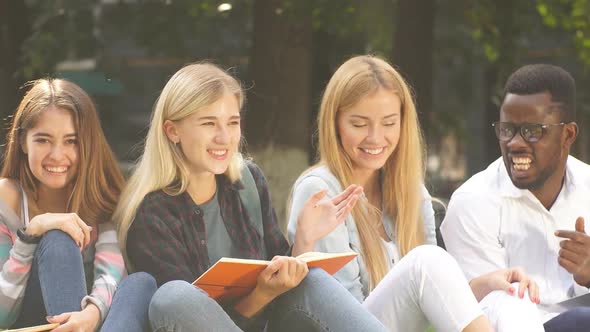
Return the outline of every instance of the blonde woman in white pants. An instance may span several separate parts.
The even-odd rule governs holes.
[[[327,197],[333,197],[350,183],[364,187],[364,196],[343,223],[325,225],[328,235],[315,242],[300,241],[295,245],[298,252],[313,251],[333,252],[354,251],[360,255],[334,276],[372,313],[392,331],[423,331],[431,324],[439,331],[493,331],[477,301],[494,290],[510,291],[512,281],[521,281],[520,294],[528,287],[534,298],[537,287],[524,274],[514,270],[501,271],[475,279],[470,286],[454,259],[443,250],[430,244],[435,244],[434,216],[430,195],[424,186],[423,157],[423,146],[416,112],[408,86],[400,75],[386,61],[370,56],[358,56],[347,61],[333,74],[324,94],[318,118],[320,162],[302,174],[294,185],[290,205],[288,232],[291,239],[298,230],[311,226],[297,221],[306,200],[314,193],[325,189]]]

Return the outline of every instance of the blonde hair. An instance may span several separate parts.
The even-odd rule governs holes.
[[[357,56],[347,61],[339,67],[330,80],[324,92],[318,117],[319,145],[320,164],[325,164],[338,179],[343,188],[352,184],[353,166],[350,158],[342,147],[337,128],[337,112],[348,109],[365,97],[381,89],[395,93],[401,99],[401,129],[399,142],[395,150],[385,164],[382,173],[382,195],[384,211],[393,217],[398,247],[402,257],[415,247],[424,243],[424,232],[420,216],[421,194],[421,187],[424,181],[424,168],[423,163],[424,145],[415,107],[409,87],[400,74],[387,62],[375,56]],[[378,229],[374,227],[376,217],[381,217],[380,213],[374,213],[377,209],[370,205],[367,200],[361,200],[352,212],[361,240],[362,255],[370,276],[369,286],[372,290],[385,275],[388,270],[384,249],[381,243]]]
[[[76,213],[87,223],[91,225],[109,221],[124,183],[124,179],[111,149],[104,135],[94,103],[87,93],[74,83],[61,79],[40,79],[28,83],[31,87],[20,103],[14,116],[11,127],[8,133],[3,166],[0,176],[16,180],[33,200],[31,206],[36,213],[40,213],[37,203],[38,199],[37,185],[38,181],[33,174],[29,166],[27,157],[22,148],[28,130],[35,127],[41,113],[50,107],[54,107],[66,110],[71,113],[77,137],[78,168],[73,188],[66,206],[66,211]]]
[[[208,63],[197,63],[185,66],[175,73],[166,84],[155,105],[146,139],[144,152],[135,170],[123,192],[114,214],[114,219],[117,226],[119,243],[125,255],[127,235],[129,229],[134,219],[138,208],[145,196],[151,192],[162,189],[169,195],[179,195],[188,189],[189,167],[180,147],[169,140],[165,133],[163,125],[166,120],[179,121],[212,104],[228,93],[236,96],[240,109],[243,104],[243,94],[240,84],[230,75],[215,65]],[[239,179],[243,162],[241,153],[235,152],[225,175],[233,182]]]

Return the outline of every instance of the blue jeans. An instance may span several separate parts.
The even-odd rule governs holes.
[[[28,282],[26,288],[21,312],[13,327],[23,327],[43,324],[47,324],[45,316],[53,316],[66,312],[81,311],[81,300],[87,295],[86,283],[82,258],[79,248],[74,242],[69,235],[61,231],[53,230],[45,234],[36,249]],[[147,312],[150,300],[157,287],[154,278],[146,273],[136,273],[127,277],[119,284],[108,314],[100,331],[143,331],[147,329]]]
[[[321,269],[313,268],[300,285],[278,297],[268,305],[268,316],[267,332],[279,331],[388,331],[385,327],[373,316],[342,286],[332,277]],[[241,331],[219,304],[200,289],[184,281],[171,281],[161,286],[152,299],[149,310],[149,318],[153,332],[218,331]]]
[[[546,332],[580,332],[587,331],[590,327],[590,307],[578,307],[564,312],[550,320],[545,323],[544,326]]]

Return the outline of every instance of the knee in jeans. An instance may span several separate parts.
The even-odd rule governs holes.
[[[171,320],[175,320],[176,315],[188,306],[194,308],[195,312],[200,309],[201,305],[198,304],[208,299],[208,295],[202,290],[185,281],[179,280],[174,280],[166,283],[157,290],[151,300],[149,308],[149,314],[150,320],[166,319]]]
[[[53,241],[57,239],[57,240],[62,239],[71,239],[71,238],[68,234],[61,230],[57,229],[52,229],[44,233],[42,240],[47,239],[49,239]]]
[[[64,252],[71,251],[75,252],[80,253],[79,248],[74,242],[74,240],[66,233],[60,230],[50,230],[44,234],[35,252],[35,256],[51,254],[56,254],[63,257]]]
[[[309,291],[314,292],[313,290],[316,289],[321,288],[326,286],[326,283],[333,281],[336,282],[336,280],[330,275],[322,269],[317,267],[315,268],[311,268],[306,276],[297,287],[293,289],[294,291],[301,292]]]
[[[325,289],[330,284],[327,284],[331,282],[338,283],[335,279],[321,268],[311,268],[308,273],[306,277],[301,281],[299,285],[285,293],[278,298],[276,303],[283,301],[289,301],[295,298],[305,297],[310,295],[315,296],[320,293],[320,290]]]
[[[331,277],[327,272],[320,268],[311,268],[308,273],[306,277],[303,279],[302,283],[308,283],[315,284],[323,282],[326,278],[331,278]]]
[[[141,290],[152,291],[152,294],[157,289],[157,285],[155,279],[151,274],[144,272],[136,272],[127,276],[123,281],[127,283],[132,283],[137,288]]]
[[[178,304],[177,298],[189,287],[194,287],[186,282],[179,280],[173,280],[175,281],[170,281],[161,286],[155,293],[150,303],[150,313],[153,311],[159,312],[174,311],[174,306]]]
[[[74,246],[75,245],[74,240],[66,233],[60,230],[53,229],[45,233],[42,238],[40,242],[40,244],[51,243],[67,243],[71,242]]]

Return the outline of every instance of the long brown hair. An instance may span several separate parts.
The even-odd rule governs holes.
[[[318,118],[319,146],[320,164],[325,164],[338,179],[344,189],[352,183],[352,161],[345,151],[339,138],[337,124],[337,112],[351,108],[363,98],[381,89],[395,93],[401,100],[401,131],[398,145],[383,167],[382,188],[383,210],[394,218],[394,227],[401,257],[415,247],[424,243],[424,232],[420,214],[421,190],[424,180],[424,169],[423,162],[424,148],[422,136],[414,103],[409,87],[401,75],[386,61],[374,56],[358,56],[350,59],[340,66],[331,78],[324,93]],[[352,212],[360,237],[363,257],[370,276],[370,289],[374,288],[387,272],[384,248],[381,244],[379,232],[374,226],[376,216],[381,217],[380,213],[374,213],[377,209],[362,199]]]
[[[66,208],[67,212],[73,212],[78,214],[82,220],[91,225],[109,221],[124,183],[124,179],[112,151],[105,138],[95,106],[88,94],[75,84],[63,79],[39,79],[28,84],[30,88],[21,101],[14,116],[10,130],[7,136],[7,142],[3,160],[3,166],[0,176],[4,178],[9,178],[18,182],[32,199],[34,204],[38,199],[37,185],[38,181],[34,176],[29,166],[27,157],[23,150],[22,146],[28,130],[35,126],[40,114],[49,107],[55,107],[69,111],[72,115],[78,142],[78,172],[74,179],[75,183]]]

